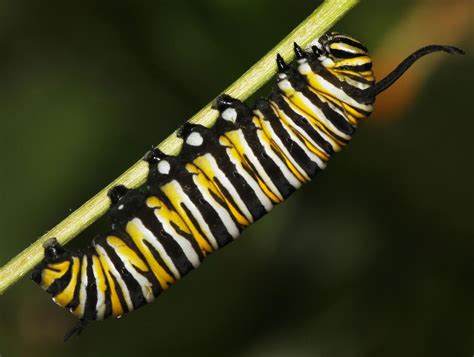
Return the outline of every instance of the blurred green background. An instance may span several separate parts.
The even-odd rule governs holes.
[[[158,301],[120,319],[91,324],[80,337],[63,344],[63,335],[77,320],[53,304],[47,294],[25,278],[0,297],[0,356],[92,356],[115,355],[284,357],[289,356],[471,356],[474,352],[473,130],[473,68],[472,1],[424,1],[428,8],[443,3],[450,7],[469,3],[470,26],[454,42],[468,51],[467,57],[443,57],[421,84],[412,101],[396,112],[379,109],[361,128],[348,149],[334,158],[325,172],[246,232],[241,240],[207,259],[203,266],[160,297]],[[0,139],[1,160],[0,181],[0,266],[10,259],[128,168],[153,144],[157,144],[252,65],[312,11],[320,2],[298,0],[202,1],[45,1],[5,0],[0,3]],[[405,0],[391,1],[365,0],[339,23],[335,29],[354,35],[375,52],[384,46],[391,48],[386,39],[420,1]],[[68,246],[75,247],[87,245],[94,233],[108,228],[105,218]],[[408,35],[411,41],[431,30],[421,24]],[[409,53],[394,49],[397,62]],[[424,70],[421,62],[412,71]]]

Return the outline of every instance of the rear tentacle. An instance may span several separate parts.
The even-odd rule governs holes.
[[[422,57],[429,54],[436,52],[445,52],[451,54],[457,54],[464,55],[465,51],[459,48],[452,46],[434,45],[430,45],[421,48],[416,51],[410,55],[404,60],[389,74],[383,79],[365,91],[365,94],[369,97],[375,96],[389,88],[393,83],[397,80],[418,60]]]
[[[83,318],[81,318],[75,326],[65,334],[64,338],[64,342],[67,342],[73,335],[79,336],[88,324],[89,321],[87,319]]]

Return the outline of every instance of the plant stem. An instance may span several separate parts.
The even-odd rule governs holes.
[[[0,269],[0,296],[9,287],[21,278],[43,258],[43,243],[54,236],[60,244],[66,244],[104,214],[110,206],[110,200],[107,195],[108,190],[117,185],[124,185],[130,188],[135,188],[145,183],[148,171],[148,164],[141,160],[75,211],[55,227],[32,244]],[[305,47],[335,24],[343,15],[359,2],[359,0],[326,0],[306,19],[299,25],[284,39],[234,83],[223,92],[244,101],[269,80],[275,73],[276,68],[275,59],[278,52],[287,62],[293,60],[293,43],[297,42],[300,46]],[[212,101],[190,119],[190,122],[207,126],[211,126],[217,118],[218,113],[211,108]],[[181,141],[174,133],[157,146],[165,153],[175,155],[180,151]]]

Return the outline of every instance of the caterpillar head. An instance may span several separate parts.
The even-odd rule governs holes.
[[[297,59],[297,71],[314,90],[337,105],[343,107],[343,111],[349,116],[348,120],[355,124],[361,119],[368,116],[371,112],[375,96],[369,89],[375,84],[375,78],[372,71],[372,61],[367,52],[367,48],[354,38],[338,33],[330,33],[322,36],[311,44],[312,52],[307,52],[295,45],[295,52]]]
[[[375,82],[375,78],[372,69],[372,61],[365,46],[357,40],[347,35],[334,32],[322,36],[311,44],[311,48],[314,52],[308,56],[308,62],[314,72],[320,72],[326,70],[334,76],[345,82],[350,86],[354,88],[354,92],[350,95],[358,96],[357,91],[363,91],[372,86]],[[301,59],[298,63],[302,64]]]
[[[55,238],[51,238],[43,244],[45,256],[44,260],[34,268],[31,275],[31,279],[38,284],[45,290],[52,293],[59,288],[56,285],[60,284],[63,278],[69,270],[71,262],[71,254],[60,245]]]

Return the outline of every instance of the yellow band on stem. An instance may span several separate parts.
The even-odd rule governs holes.
[[[60,223],[15,257],[0,269],[0,296],[9,287],[21,278],[43,258],[43,243],[54,236],[60,244],[66,244],[104,214],[110,206],[110,200],[107,195],[109,189],[117,185],[124,185],[130,188],[135,188],[145,183],[148,171],[148,165],[143,161],[139,161],[113,182],[102,190]],[[307,47],[311,42],[329,29],[347,12],[359,2],[359,0],[326,0],[306,19],[299,25],[284,39],[234,83],[223,92],[241,100],[245,100],[269,80],[276,72],[275,59],[278,52],[287,61],[291,61],[293,57],[293,43],[297,42],[301,47]],[[217,117],[217,112],[211,108],[211,102],[190,119],[190,122],[208,126],[211,126]],[[178,153],[182,142],[173,133],[158,146],[165,153],[174,155]]]

